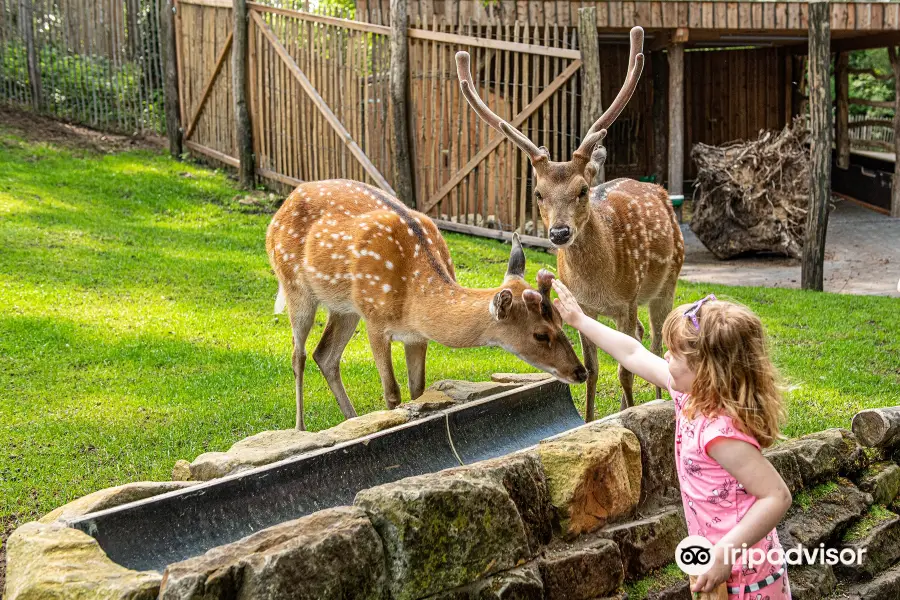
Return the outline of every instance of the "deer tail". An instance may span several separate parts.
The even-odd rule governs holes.
[[[281,283],[279,283],[279,287],[274,307],[274,314],[280,314],[284,313],[286,306],[287,301],[284,289]]]

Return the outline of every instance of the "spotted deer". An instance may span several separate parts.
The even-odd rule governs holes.
[[[614,319],[617,329],[642,340],[644,329],[637,316],[638,305],[649,305],[652,351],[659,355],[662,344],[662,324],[672,307],[677,280],[684,258],[683,238],[666,191],[658,185],[626,179],[616,179],[594,187],[590,185],[606,158],[606,151],[601,143],[610,127],[632,96],[643,68],[643,30],[637,26],[631,30],[629,64],[625,83],[614,101],[592,126],[568,162],[551,162],[547,148],[537,146],[522,133],[493,113],[478,96],[471,76],[468,53],[460,52],[455,55],[462,94],[480,118],[512,140],[529,158],[533,168],[535,200],[551,242],[558,250],[558,270],[561,281],[570,288],[585,313],[595,317],[601,315]],[[581,335],[585,366],[588,371],[586,409],[586,420],[593,420],[598,367],[596,346]],[[624,391],[621,400],[622,410],[633,405],[633,375],[620,365],[617,373]]]
[[[346,418],[357,416],[340,377],[340,359],[361,318],[366,320],[368,338],[389,409],[397,406],[401,399],[391,360],[391,340],[401,341],[404,345],[411,399],[419,397],[424,391],[427,342],[432,340],[449,347],[499,346],[567,383],[582,383],[588,375],[563,330],[561,318],[549,300],[553,275],[544,269],[537,274],[537,292],[524,280],[525,256],[518,236],[514,236],[505,278],[498,289],[471,289],[458,284],[448,248],[434,223],[426,215],[410,209],[389,194],[365,184],[346,180],[332,180],[300,184],[271,219],[266,238],[267,253],[279,282],[275,313],[287,310],[293,333],[293,365],[296,388],[296,427],[303,430],[303,376],[306,359],[305,344],[319,304],[325,305],[329,313],[325,330],[313,356]]]

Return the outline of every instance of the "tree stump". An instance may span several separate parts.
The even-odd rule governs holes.
[[[692,157],[697,166],[697,188],[694,194],[691,228],[703,244],[720,260],[751,252],[770,252],[796,258],[801,258],[809,198],[809,168],[808,133],[799,118],[780,132],[763,132],[756,141],[740,141],[717,147],[700,144],[693,146]]]

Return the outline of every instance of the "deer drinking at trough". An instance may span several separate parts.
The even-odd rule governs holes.
[[[538,274],[538,292],[525,281],[525,256],[517,235],[513,241],[506,274],[498,289],[473,289],[458,285],[447,245],[435,225],[427,216],[411,209],[378,188],[345,179],[303,183],[294,190],[274,216],[267,230],[266,249],[280,285],[274,311],[287,310],[293,332],[293,365],[296,389],[296,428],[303,429],[303,377],[306,358],[305,344],[320,303],[330,312],[324,332],[313,356],[346,418],[357,416],[339,374],[341,356],[362,317],[366,321],[368,337],[389,409],[398,406],[401,399],[391,360],[391,340],[399,340],[404,344],[411,399],[415,399],[424,392],[426,351],[429,339],[450,347],[500,346],[526,362],[569,383],[584,382],[588,375],[564,332],[559,314],[549,298],[553,275],[542,269]]]
[[[522,133],[501,119],[487,107],[478,95],[471,78],[469,53],[459,52],[455,55],[462,94],[479,117],[513,141],[530,159],[534,177],[534,197],[551,242],[557,249],[559,279],[570,289],[585,313],[594,317],[604,315],[614,320],[618,330],[642,339],[644,331],[637,314],[639,305],[648,304],[652,339],[651,350],[659,356],[662,344],[662,324],[672,308],[677,280],[684,258],[683,238],[667,193],[658,185],[626,179],[617,179],[591,187],[591,183],[606,159],[606,150],[601,144],[608,130],[632,96],[643,68],[643,29],[634,27],[630,36],[630,56],[625,83],[613,102],[592,126],[569,162],[553,162],[546,147],[538,147]],[[582,334],[585,365],[588,371],[586,407],[586,420],[593,420],[598,367],[597,348]],[[623,389],[621,409],[633,405],[633,375],[619,365],[618,376]]]

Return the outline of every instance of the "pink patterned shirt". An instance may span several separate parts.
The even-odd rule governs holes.
[[[723,467],[707,454],[708,444],[718,438],[729,438],[745,441],[759,449],[760,445],[755,438],[738,430],[731,417],[725,415],[709,418],[699,414],[693,419],[689,419],[681,412],[690,395],[672,390],[670,377],[667,386],[676,408],[675,459],[689,535],[701,535],[714,544],[738,524],[756,500]],[[742,586],[762,580],[781,568],[766,561],[752,566],[735,564],[728,586]],[[754,546],[764,550],[782,547],[774,529]],[[783,582],[779,581],[763,589],[767,592],[760,598],[781,590]],[[782,596],[772,595],[772,599]],[[755,594],[749,597],[755,599]]]

